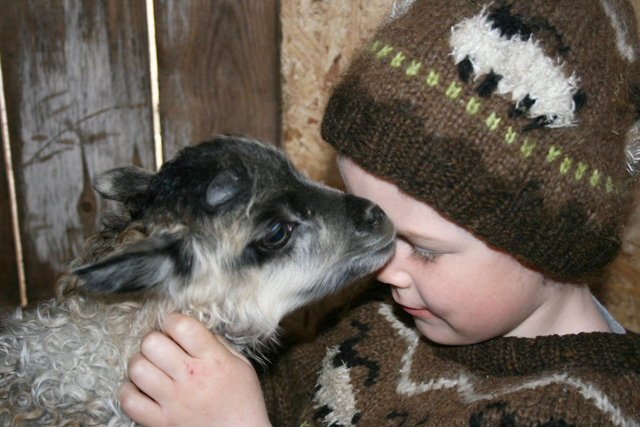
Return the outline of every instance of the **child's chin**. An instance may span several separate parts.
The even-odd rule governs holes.
[[[437,318],[438,324],[434,324],[434,322],[428,322],[423,319],[414,316],[414,319],[416,326],[422,335],[430,341],[438,344],[454,346],[459,345],[465,345],[474,344],[483,341],[480,339],[474,339],[462,336],[457,333],[441,320]]]

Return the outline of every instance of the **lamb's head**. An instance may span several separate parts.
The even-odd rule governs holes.
[[[380,209],[370,202],[315,183],[297,172],[281,151],[269,145],[241,136],[219,136],[212,140],[183,150],[156,174],[133,167],[120,168],[105,172],[96,180],[95,188],[103,197],[124,203],[146,236],[99,262],[78,268],[74,272],[82,278],[87,289],[102,293],[140,293],[171,302],[176,310],[206,314],[211,320],[211,326],[233,340],[263,340],[273,333],[282,317],[296,308],[331,293],[346,284],[383,266],[393,252],[395,232],[390,221]]]

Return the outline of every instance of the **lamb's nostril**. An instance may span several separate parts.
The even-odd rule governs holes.
[[[378,206],[374,204],[367,212],[365,217],[365,221],[372,226],[378,225],[384,220],[385,214],[383,210]]]
[[[351,220],[355,232],[367,235],[371,233],[377,233],[381,231],[384,225],[388,223],[386,219],[386,215],[380,207],[366,199],[347,194],[345,196],[346,214]]]

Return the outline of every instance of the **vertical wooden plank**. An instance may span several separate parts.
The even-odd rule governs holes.
[[[277,14],[277,0],[196,0],[187,2],[176,0],[160,0],[155,3],[156,32],[158,53],[162,131],[165,160],[172,158],[181,147],[199,142],[217,133],[242,133],[275,143],[279,140],[280,124],[279,107],[280,101]]]
[[[5,305],[16,306],[20,304],[18,274],[16,261],[15,242],[13,232],[10,201],[5,163],[4,150],[0,150],[0,271],[2,271],[2,275],[0,275],[0,305]],[[0,132],[0,145],[4,143],[2,132]]]
[[[98,173],[115,166],[135,163],[153,170],[154,159],[149,99],[148,52],[144,3],[136,0],[54,0],[43,2],[0,0],[0,50],[3,62],[10,135],[19,201],[21,232],[24,250],[29,298],[33,300],[51,296],[55,271],[78,253],[84,240],[94,232],[101,211],[108,205],[97,198],[90,186],[91,178]]]

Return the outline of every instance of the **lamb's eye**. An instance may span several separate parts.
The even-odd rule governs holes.
[[[286,244],[290,237],[293,229],[293,225],[285,222],[276,222],[272,227],[266,236],[262,239],[261,243],[264,248],[272,250],[280,248]]]

